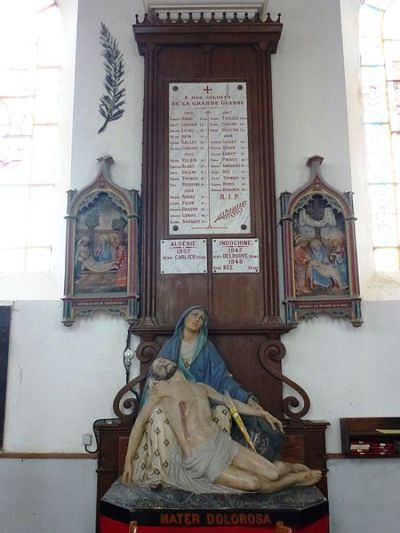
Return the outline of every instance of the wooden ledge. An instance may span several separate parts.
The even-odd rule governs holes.
[[[97,459],[97,453],[92,454],[84,453],[73,453],[51,452],[44,453],[30,452],[0,452],[0,459],[12,459],[31,460],[56,459],[76,460],[87,459]]]

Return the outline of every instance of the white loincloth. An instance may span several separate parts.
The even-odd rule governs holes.
[[[132,462],[133,470],[133,478],[136,485],[145,485],[161,483],[167,484],[168,474],[172,451],[178,446],[176,438],[169,425],[166,415],[161,407],[157,406],[152,413],[142,439]],[[230,435],[231,425],[231,419],[228,408],[222,405],[217,405],[212,408],[213,418],[219,428],[226,433]]]
[[[196,451],[190,456],[186,458],[183,457],[181,447],[177,445],[171,455],[171,462],[169,468],[167,481],[170,485],[195,493],[226,492],[243,492],[235,489],[215,484],[215,481],[223,470],[230,465],[238,452],[240,445],[234,441],[229,435],[217,428],[214,435],[204,447]]]

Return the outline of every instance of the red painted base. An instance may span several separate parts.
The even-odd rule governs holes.
[[[210,527],[195,526],[196,533],[243,533],[247,532],[254,533],[264,533],[269,532],[271,533],[276,531],[275,526],[252,527],[248,526],[238,526],[234,527],[230,526]],[[127,523],[123,523],[102,515],[100,517],[100,533],[130,533],[135,530]],[[314,523],[292,528],[294,533],[329,533],[329,517],[327,515],[314,522]],[[182,533],[193,533],[194,527],[178,526],[141,526],[138,523],[137,533],[171,533],[175,531]]]

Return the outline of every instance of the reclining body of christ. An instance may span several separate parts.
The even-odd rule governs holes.
[[[122,479],[125,484],[134,484],[132,462],[149,418],[157,404],[163,407],[170,426],[176,437],[178,445],[171,458],[168,473],[168,484],[195,493],[249,491],[270,493],[294,486],[310,486],[321,480],[321,472],[299,464],[286,463],[279,461],[271,462],[253,451],[244,447],[232,440],[230,436],[219,429],[212,417],[209,399],[226,404],[226,398],[208,385],[187,381],[174,362],[163,358],[157,358],[153,363],[151,370],[152,383],[148,400],[141,410],[131,431]],[[242,414],[262,417],[269,423],[276,420],[264,409],[233,400],[238,412]]]

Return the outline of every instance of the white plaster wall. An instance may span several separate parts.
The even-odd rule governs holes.
[[[140,189],[141,179],[143,86],[144,65],[143,58],[139,56],[132,29],[135,14],[140,13],[143,19],[143,5],[141,0],[119,0],[112,3],[106,0],[79,0],[77,46],[75,89],[71,183],[72,188],[81,188],[94,178],[98,169],[97,158],[104,155],[111,155],[114,159],[115,163],[111,171],[116,182],[123,187]],[[99,99],[104,93],[103,86],[104,72],[99,41],[100,26],[101,22],[105,23],[113,36],[117,41],[124,58],[125,70],[126,103],[124,115],[119,120],[109,123],[104,132],[97,134],[104,121],[98,111]]]
[[[330,533],[351,533],[355,532],[376,533],[399,533],[398,488],[400,479],[399,472],[398,459],[377,460],[372,459],[362,460],[336,460],[328,462],[329,471],[328,484],[329,494],[334,495],[330,499]]]
[[[341,452],[340,438],[339,417],[398,416],[399,395],[398,378],[400,371],[400,362],[398,356],[398,328],[395,323],[399,312],[399,305],[395,302],[365,302],[363,306],[364,324],[360,330],[343,321],[332,322],[329,318],[325,317],[302,323],[283,339],[288,354],[284,360],[284,372],[306,390],[311,400],[311,408],[308,418],[329,421],[331,425],[327,432],[327,450],[331,453]],[[291,390],[285,390],[286,394],[290,394]]]
[[[96,502],[95,496],[96,476],[96,461],[74,460],[67,461],[45,460],[23,460],[5,459],[1,461],[0,489],[0,532],[5,533],[95,533],[95,524]]]
[[[348,137],[347,133],[346,96],[344,85],[344,71],[339,2],[335,0],[270,0],[268,8],[273,14],[282,13],[283,30],[276,55],[272,59],[273,98],[274,116],[276,187],[278,194],[286,190],[290,192],[303,185],[310,175],[306,162],[310,156],[319,155],[324,157],[322,175],[339,190],[350,190],[351,186]]]
[[[60,281],[54,278],[56,289],[49,300],[17,301],[13,307],[5,434],[5,451],[81,452],[81,434],[89,432],[94,419],[112,416],[112,400],[124,381],[122,358],[127,326],[123,320],[99,315],[66,328],[61,324],[62,309]],[[347,128],[348,117],[357,115],[355,111],[348,113],[346,96],[357,94],[353,86],[344,82],[355,77],[355,59],[344,62],[339,0],[269,0],[269,10],[274,14],[281,11],[284,28],[277,54],[273,59],[274,116],[277,192],[293,191],[308,179],[307,157],[317,154],[324,156],[323,175],[340,190],[352,190],[354,174],[361,175],[362,159],[354,153],[360,143]],[[142,131],[143,63],[133,39],[131,26],[136,12],[143,13],[141,0],[80,0],[78,15],[73,124],[65,126],[65,140],[72,134],[72,152],[64,155],[63,170],[74,188],[81,188],[96,175],[98,156],[111,154],[116,161],[112,173],[117,183],[128,188],[140,188]],[[285,373],[306,389],[312,402],[309,418],[329,420],[328,452],[340,452],[339,418],[346,416],[398,416],[399,393],[396,384],[400,369],[398,346],[399,302],[363,302],[364,325],[356,330],[348,322],[336,322],[324,317],[302,324],[283,339],[288,354],[283,363]],[[57,512],[79,508],[70,531],[94,531],[94,501],[93,462],[46,461],[46,474],[32,474],[35,462],[0,460],[0,510],[7,533],[64,531],[53,526]],[[330,460],[329,478],[332,533],[346,533],[358,529],[365,532],[383,530],[395,533],[393,499],[400,483],[399,463],[395,461],[370,461]],[[126,66],[127,108],[123,118],[110,124],[103,134],[96,134],[103,121],[97,110],[102,90],[103,73],[99,42],[100,22],[105,22],[124,53]],[[359,224],[356,232],[361,251],[359,268],[363,271],[368,230],[366,225]],[[42,483],[37,493],[37,479],[57,479],[58,472],[66,490],[57,492],[52,483]],[[21,503],[29,502],[23,529],[15,519],[21,512]],[[44,505],[37,494],[49,496],[55,507]],[[357,0],[347,0],[352,3],[348,20],[354,19]],[[372,517],[379,503],[379,523]],[[79,486],[85,487],[85,499],[79,490]],[[11,284],[8,299],[14,298]]]
[[[121,319],[99,315],[92,318],[76,322],[70,329],[61,324],[62,310],[62,301],[48,301],[34,302],[18,301],[12,309],[11,338],[7,391],[4,451],[59,452],[83,452],[81,440],[83,434],[90,433],[95,419],[113,417],[112,402],[116,393],[125,383],[125,373],[122,361],[122,354],[125,344],[127,324]]]

